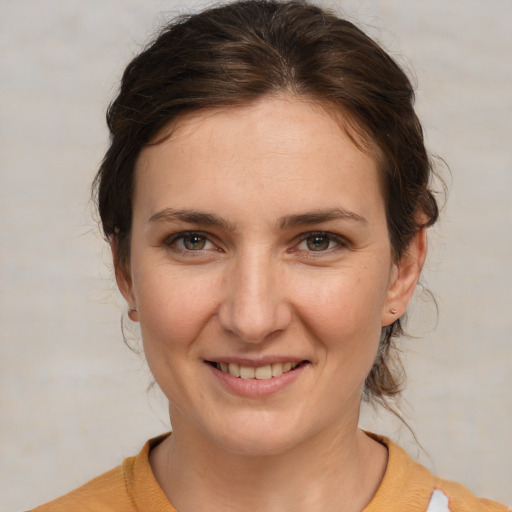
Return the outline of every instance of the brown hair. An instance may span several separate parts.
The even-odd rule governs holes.
[[[119,93],[107,111],[107,121],[110,131],[110,145],[95,180],[98,206],[104,233],[108,240],[116,240],[118,264],[128,264],[135,168],[140,149],[150,143],[162,128],[187,113],[208,108],[243,105],[267,95],[288,92],[323,104],[349,122],[353,138],[377,155],[387,212],[387,221],[393,255],[398,261],[419,229],[433,224],[438,218],[438,207],[430,188],[432,167],[423,139],[422,129],[413,107],[414,91],[404,72],[384,50],[354,25],[328,11],[302,1],[245,0],[210,9],[195,15],[183,17],[165,27],[152,43],[129,63],[123,75]],[[365,383],[364,398],[383,403],[400,392],[402,372],[398,357],[392,353],[393,339],[403,333],[399,319],[384,329],[377,357]]]

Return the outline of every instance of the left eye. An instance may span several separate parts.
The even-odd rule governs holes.
[[[299,250],[304,250],[318,252],[325,251],[333,248],[340,245],[339,241],[331,235],[324,233],[314,233],[316,234],[311,234],[302,240],[298,247]]]

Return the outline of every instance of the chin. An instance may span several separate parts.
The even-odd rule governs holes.
[[[256,435],[252,436],[246,433],[242,436],[228,436],[230,437],[217,440],[221,448],[230,453],[238,455],[242,455],[250,457],[267,457],[280,455],[288,451],[297,444],[289,436],[280,436],[270,435],[265,432],[261,432]]]
[[[276,418],[268,418],[265,414],[260,412],[257,416],[249,415],[243,421],[233,422],[214,434],[214,429],[210,430],[209,437],[217,446],[229,453],[248,456],[272,456],[285,453],[302,442],[304,434],[295,422],[281,418],[278,422]]]

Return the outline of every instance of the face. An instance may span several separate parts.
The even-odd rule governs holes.
[[[251,454],[276,454],[310,440],[356,430],[362,386],[375,357],[382,328],[404,312],[419,272],[418,258],[406,263],[392,261],[384,204],[374,158],[360,151],[334,118],[317,105],[291,98],[267,98],[246,107],[212,111],[184,118],[165,142],[143,149],[137,167],[129,269],[117,269],[118,283],[130,307],[138,308],[132,318],[140,323],[145,353],[153,375],[170,402],[171,418],[176,435],[182,432],[232,452]]]

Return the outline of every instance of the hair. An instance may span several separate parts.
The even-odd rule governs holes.
[[[142,149],[153,142],[162,129],[189,113],[206,109],[242,106],[267,96],[286,93],[317,102],[342,119],[352,140],[374,155],[378,165],[385,203],[391,250],[396,261],[400,260],[417,231],[435,223],[438,217],[438,206],[431,188],[433,169],[425,147],[421,125],[414,111],[414,91],[409,79],[397,63],[375,42],[352,23],[328,11],[303,1],[246,0],[215,7],[193,15],[181,17],[166,26],[144,50],[129,63],[123,75],[119,93],[108,109],[107,122],[110,132],[110,144],[94,182],[104,236],[116,245],[116,265],[129,265],[130,238],[136,162]],[[393,339],[404,333],[398,318],[393,324],[384,328],[376,358],[365,383],[363,398],[388,406],[388,399],[401,393],[403,372]]]

